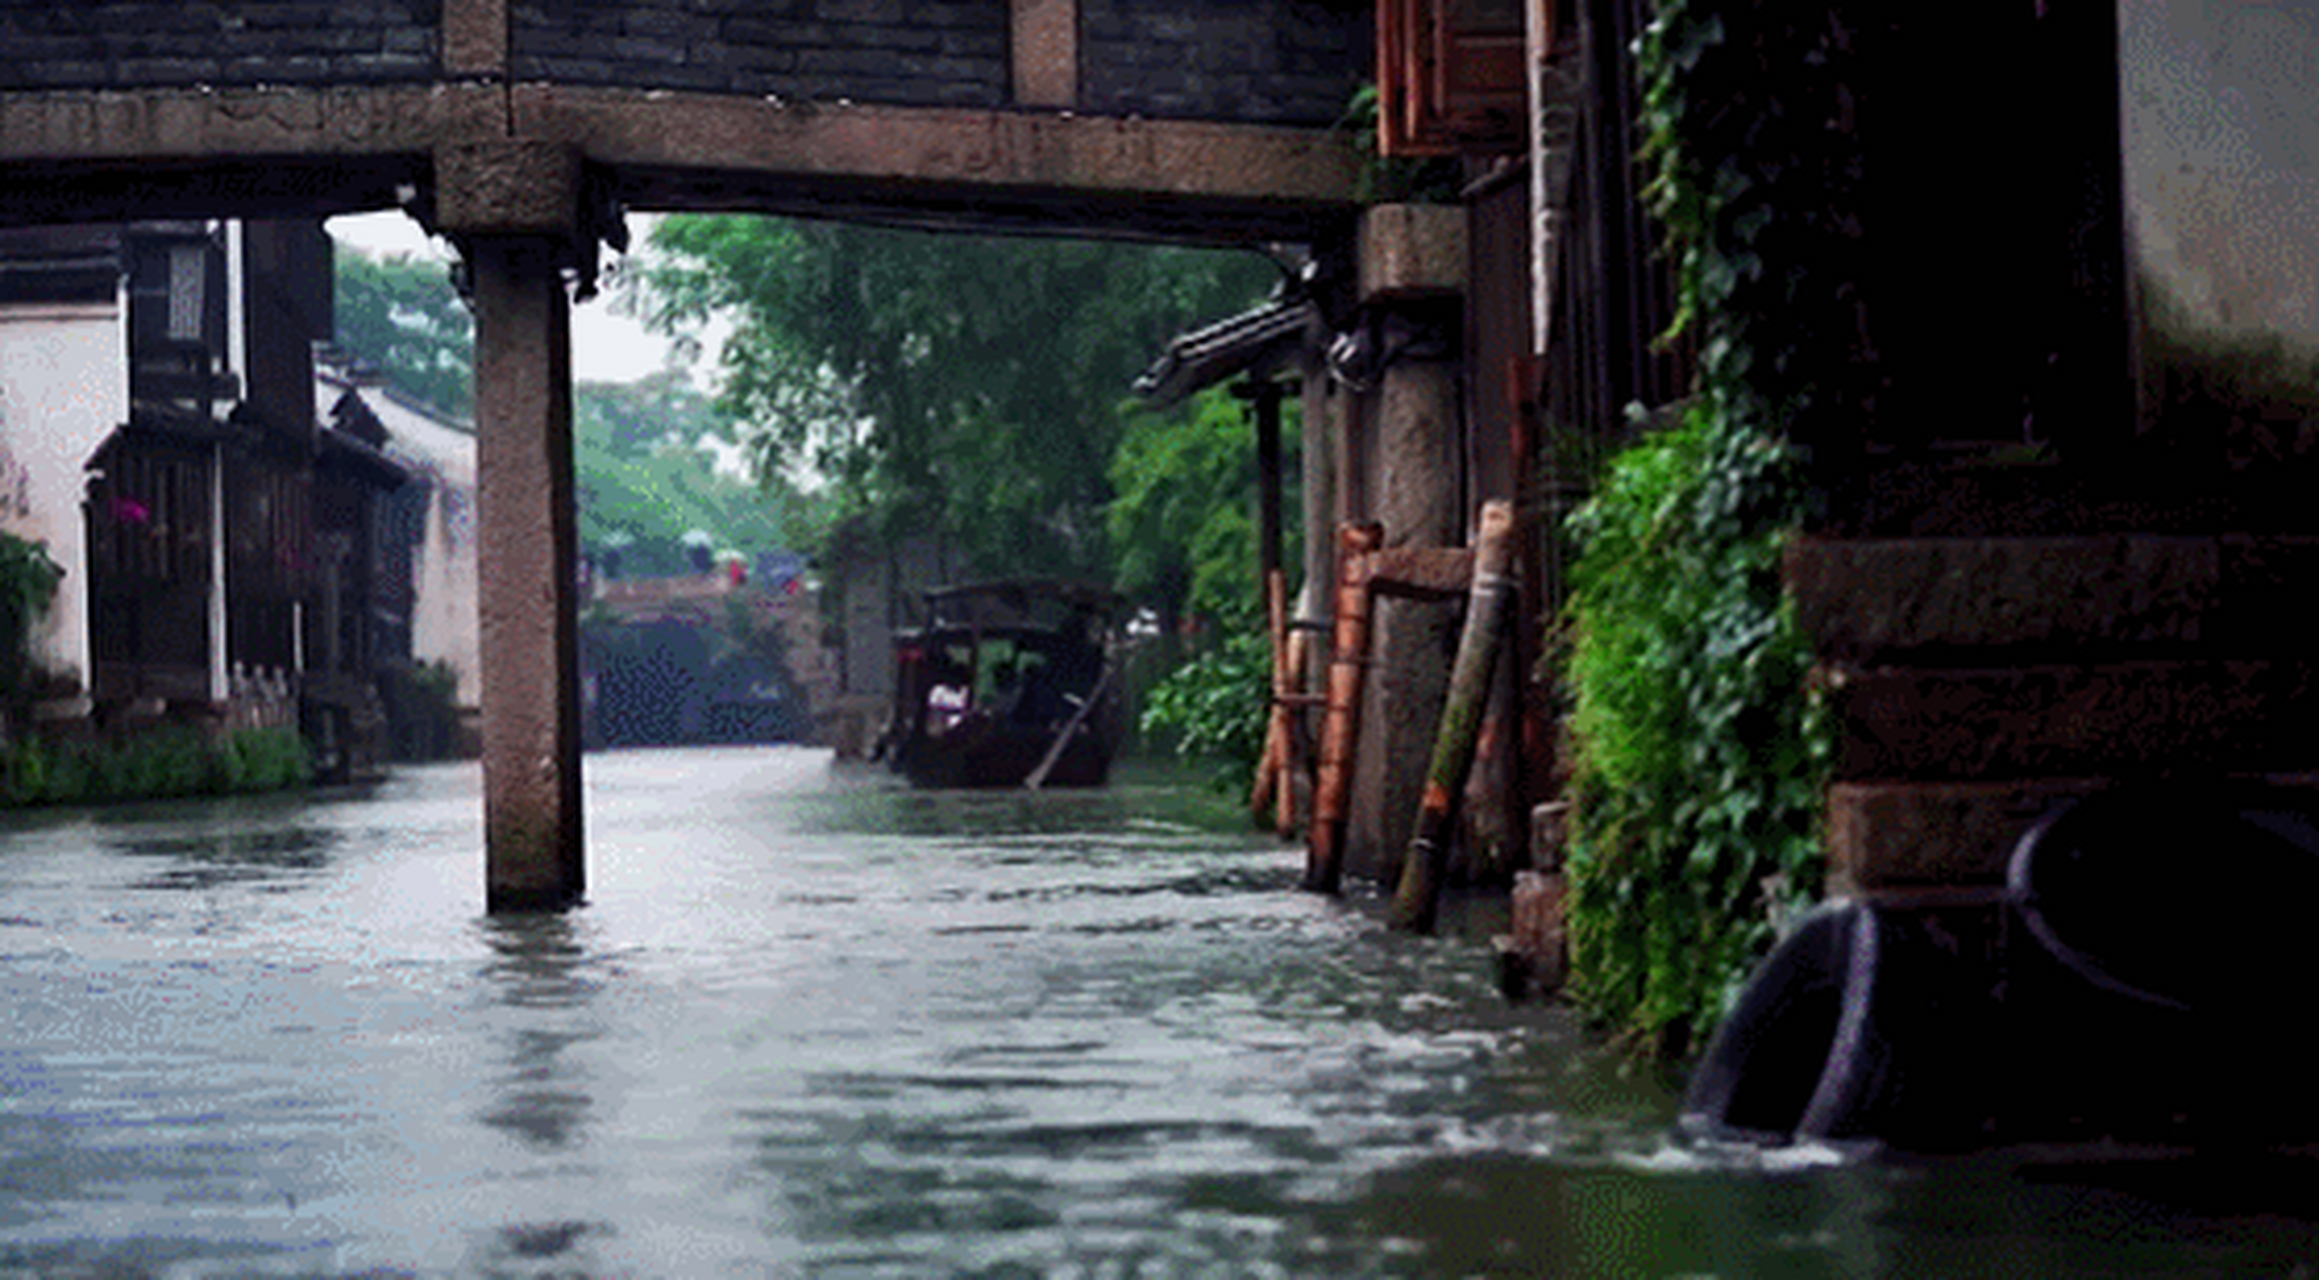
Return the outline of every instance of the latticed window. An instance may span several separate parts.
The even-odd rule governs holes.
[[[124,448],[114,450],[92,495],[91,522],[97,563],[110,574],[151,582],[195,582],[207,578],[209,565],[211,498],[207,460],[198,456]]]

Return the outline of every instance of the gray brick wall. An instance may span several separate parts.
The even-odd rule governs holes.
[[[902,104],[1001,107],[1009,101],[1009,0],[510,0],[511,72],[519,80]],[[439,75],[440,0],[0,0],[0,91],[106,87],[411,82]],[[1083,111],[1158,117],[1322,124],[1335,120],[1369,69],[1369,6],[1349,0],[1081,0],[1080,96]]]
[[[512,7],[512,71],[517,79],[769,95],[798,100],[834,100],[926,105],[1000,106],[1008,99],[1009,17],[1005,0],[553,0],[516,0]]]
[[[0,90],[192,85],[373,83],[432,79],[439,69],[439,0],[148,0],[139,4],[106,0],[0,0]]]
[[[1359,84],[1370,77],[1374,46],[1368,5],[1337,0],[1081,0],[1080,96],[1082,109],[1101,114],[1325,125],[1339,118]]]

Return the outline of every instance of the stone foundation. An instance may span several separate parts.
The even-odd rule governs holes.
[[[2316,624],[2301,603],[2319,572],[2319,539],[2296,535],[2167,533],[1983,538],[1799,539],[1786,566],[1799,617],[1821,656],[1820,675],[1837,731],[1827,827],[1832,891],[1896,897],[1933,889],[2000,886],[2014,846],[2031,823],[2063,802],[2106,787],[2152,782],[2299,777],[2319,766],[2319,664],[2305,656]]]

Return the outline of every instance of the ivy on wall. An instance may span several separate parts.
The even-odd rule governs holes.
[[[1830,745],[1823,717],[1808,684],[1811,655],[1782,596],[1780,549],[1804,516],[1807,491],[1795,441],[1815,436],[1804,428],[1856,401],[1863,364],[1848,345],[1861,328],[1853,304],[1857,238],[1844,202],[1860,165],[1846,120],[1849,35],[1819,6],[1755,6],[1723,0],[1665,0],[1639,45],[1646,159],[1656,170],[1647,194],[1666,231],[1678,289],[1678,321],[1699,352],[1692,393],[1668,423],[1613,460],[1596,495],[1572,520],[1580,548],[1569,603],[1573,813],[1569,862],[1573,991],[1596,1015],[1655,1052],[1677,1057],[1704,1040],[1775,933],[1777,920],[1815,896],[1823,876],[1819,829]]]

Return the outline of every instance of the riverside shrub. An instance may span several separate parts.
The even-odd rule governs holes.
[[[1159,682],[1147,696],[1140,724],[1146,733],[1171,734],[1179,757],[1210,762],[1213,782],[1220,790],[1247,783],[1261,755],[1269,721],[1272,673],[1269,640],[1262,631],[1251,626],[1234,629],[1219,645],[1185,663]]]
[[[170,727],[107,743],[54,743],[29,737],[0,750],[0,807],[97,803],[259,792],[303,785],[312,779],[311,753],[302,736],[292,729],[259,729],[236,732],[214,742],[192,729]]]
[[[1862,248],[1847,219],[1860,161],[1849,133],[1824,127],[1850,99],[1848,36],[1825,9],[1745,5],[1726,0],[1662,0],[1638,48],[1649,201],[1664,230],[1679,303],[1676,325],[1698,353],[1690,396],[1674,420],[1613,460],[1593,500],[1572,518],[1580,548],[1567,607],[1566,677],[1573,710],[1570,939],[1573,991],[1597,1017],[1661,1055],[1681,1056],[1711,1032],[1783,917],[1816,895],[1823,876],[1819,830],[1830,751],[1825,715],[1807,682],[1812,658],[1784,599],[1779,570],[1782,543],[1802,521],[1808,494],[1793,439],[1839,439],[1875,368],[1851,349]]]

